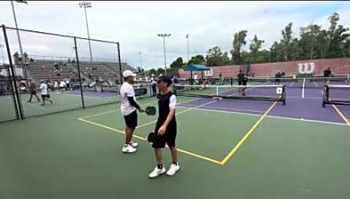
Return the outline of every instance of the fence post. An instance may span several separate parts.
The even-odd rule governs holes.
[[[121,58],[120,55],[120,46],[119,42],[117,42],[118,56],[119,67],[120,73],[119,71],[120,79],[120,85],[123,83],[122,72]]]
[[[14,93],[13,95],[16,112],[17,119],[23,120],[24,119],[22,107],[21,102],[18,91],[17,87],[16,78],[16,74],[13,66],[12,57],[10,49],[5,25],[2,25],[3,32],[5,43],[9,61],[9,66],[11,71],[11,75],[9,72],[8,76],[9,75],[12,88],[12,89]],[[23,71],[23,68],[22,69]]]
[[[76,37],[74,37],[74,46],[76,57],[76,61],[78,72],[79,81],[80,85],[81,96],[83,109],[85,109],[85,105],[83,93],[82,81],[80,71],[80,66],[78,53],[78,49],[76,39]]]

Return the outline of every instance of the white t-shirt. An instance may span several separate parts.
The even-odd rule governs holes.
[[[120,109],[123,116],[126,116],[130,114],[134,111],[137,109],[131,105],[128,100],[128,97],[133,97],[136,103],[136,99],[134,89],[132,85],[127,82],[124,82],[121,87],[120,89],[121,101],[121,109]]]
[[[66,87],[66,83],[63,81],[60,82],[60,87]]]
[[[40,85],[41,93],[41,95],[47,95],[48,93],[47,84],[43,83]]]
[[[176,109],[176,97],[177,96],[173,95],[171,96],[169,102],[170,100],[169,104],[169,108],[173,110]]]
[[[157,84],[157,82],[153,76],[151,80],[152,84]]]

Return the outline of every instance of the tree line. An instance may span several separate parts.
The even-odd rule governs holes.
[[[269,49],[261,49],[263,44],[265,41],[255,34],[249,46],[249,50],[243,50],[247,43],[247,30],[240,30],[233,35],[232,48],[229,52],[223,52],[221,48],[216,46],[207,50],[206,56],[200,55],[195,55],[186,63],[183,61],[182,56],[173,61],[170,65],[169,75],[175,75],[179,68],[185,67],[189,64],[201,64],[209,66],[238,65],[246,63],[256,63],[277,62],[299,60],[304,60],[328,58],[333,58],[350,57],[350,38],[349,29],[340,24],[339,23],[340,17],[338,13],[332,13],[328,19],[330,25],[328,29],[321,28],[321,25],[311,24],[304,27],[300,27],[300,33],[299,38],[293,36],[293,23],[287,24],[281,32],[281,39],[273,43]],[[149,74],[164,74],[164,70],[160,67],[158,70],[154,69],[149,70]]]

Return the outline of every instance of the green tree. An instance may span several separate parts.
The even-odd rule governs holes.
[[[161,73],[163,76],[165,74],[165,70],[163,68],[159,68],[158,67],[157,72],[158,77]]]
[[[207,57],[206,55],[207,65],[210,66],[219,66],[223,65],[224,61],[223,60],[223,54],[221,50],[218,46],[215,46],[207,51]]]
[[[266,50],[260,50],[262,51],[258,51],[256,61],[256,63],[264,63],[269,62],[270,51]]]
[[[205,59],[203,55],[198,55],[191,57],[191,58],[188,62],[188,64],[205,64]]]
[[[152,75],[157,76],[158,73],[156,69],[153,68],[149,70],[149,74]]]
[[[28,55],[25,51],[23,54],[24,58],[24,60],[27,60],[28,59]]]
[[[271,47],[270,50],[269,60],[272,62],[276,62],[283,61],[283,48],[281,44],[279,42],[275,41]]]
[[[178,57],[177,59],[170,64],[170,68],[178,68],[182,67],[183,63],[184,65],[182,57]]]
[[[16,51],[13,56],[14,58],[15,63],[17,63],[19,60],[19,53]]]
[[[313,24],[308,26],[300,28],[300,36],[299,45],[302,52],[301,53],[300,58],[303,59],[309,59],[318,58],[320,53],[318,52],[320,47],[318,41],[318,40],[322,38],[321,36],[320,38],[321,30],[321,26]]]
[[[231,63],[231,61],[229,57],[228,56],[228,52],[226,52],[222,55],[222,59],[223,65],[230,65]]]
[[[291,44],[293,40],[292,35],[292,23],[289,23],[282,32],[282,37],[281,41],[283,56],[284,61],[288,61],[290,59],[291,53]]]
[[[236,33],[234,34],[233,47],[233,49],[231,51],[232,59],[232,63],[236,64],[240,64],[244,62],[243,61],[241,54],[241,51],[243,46],[247,44],[246,43],[245,39],[247,35],[247,30],[243,30]]]
[[[344,26],[338,24],[340,18],[338,13],[334,13],[329,17],[330,25],[328,32],[329,41],[328,44],[329,44],[328,57],[342,57],[343,55],[344,44],[349,36],[349,33],[345,33],[350,29],[344,27]]]
[[[256,34],[255,35],[252,41],[251,42],[250,47],[249,47],[251,52],[250,53],[250,61],[253,63],[257,62],[258,54],[259,50],[264,42],[264,40],[259,40]]]

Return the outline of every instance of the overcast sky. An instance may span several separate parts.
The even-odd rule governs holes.
[[[240,30],[248,30],[247,43],[246,49],[255,34],[265,41],[263,48],[269,48],[273,42],[281,38],[281,31],[289,22],[293,22],[294,37],[299,37],[299,28],[313,22],[328,28],[327,18],[331,13],[338,12],[341,18],[340,23],[350,28],[350,2],[304,2],[300,1],[294,2],[197,2],[184,1],[178,2],[116,2],[92,1],[92,7],[87,10],[91,38],[115,41],[119,41],[121,46],[121,54],[122,60],[127,61],[134,66],[141,65],[146,68],[155,67],[164,67],[162,38],[157,37],[157,33],[169,33],[173,35],[166,39],[167,59],[167,66],[176,58],[180,56],[187,62],[187,41],[185,37],[189,33],[190,56],[201,54],[205,55],[207,50],[215,46],[219,46],[225,51],[232,49],[233,34]],[[83,9],[79,8],[78,2],[70,1],[65,2],[45,1],[31,2],[30,0],[28,4],[15,3],[15,7],[19,28],[29,29],[87,37],[84,14]],[[72,40],[68,39],[48,37],[25,33],[21,33],[24,51],[31,55],[52,56],[74,56]],[[116,48],[112,45],[92,43],[92,51],[94,58],[116,58]],[[0,24],[15,27],[10,1],[0,1]],[[89,57],[87,41],[78,41],[79,55],[83,57]],[[9,31],[12,52],[18,50],[17,38],[14,31]],[[4,43],[1,30],[0,43]]]

